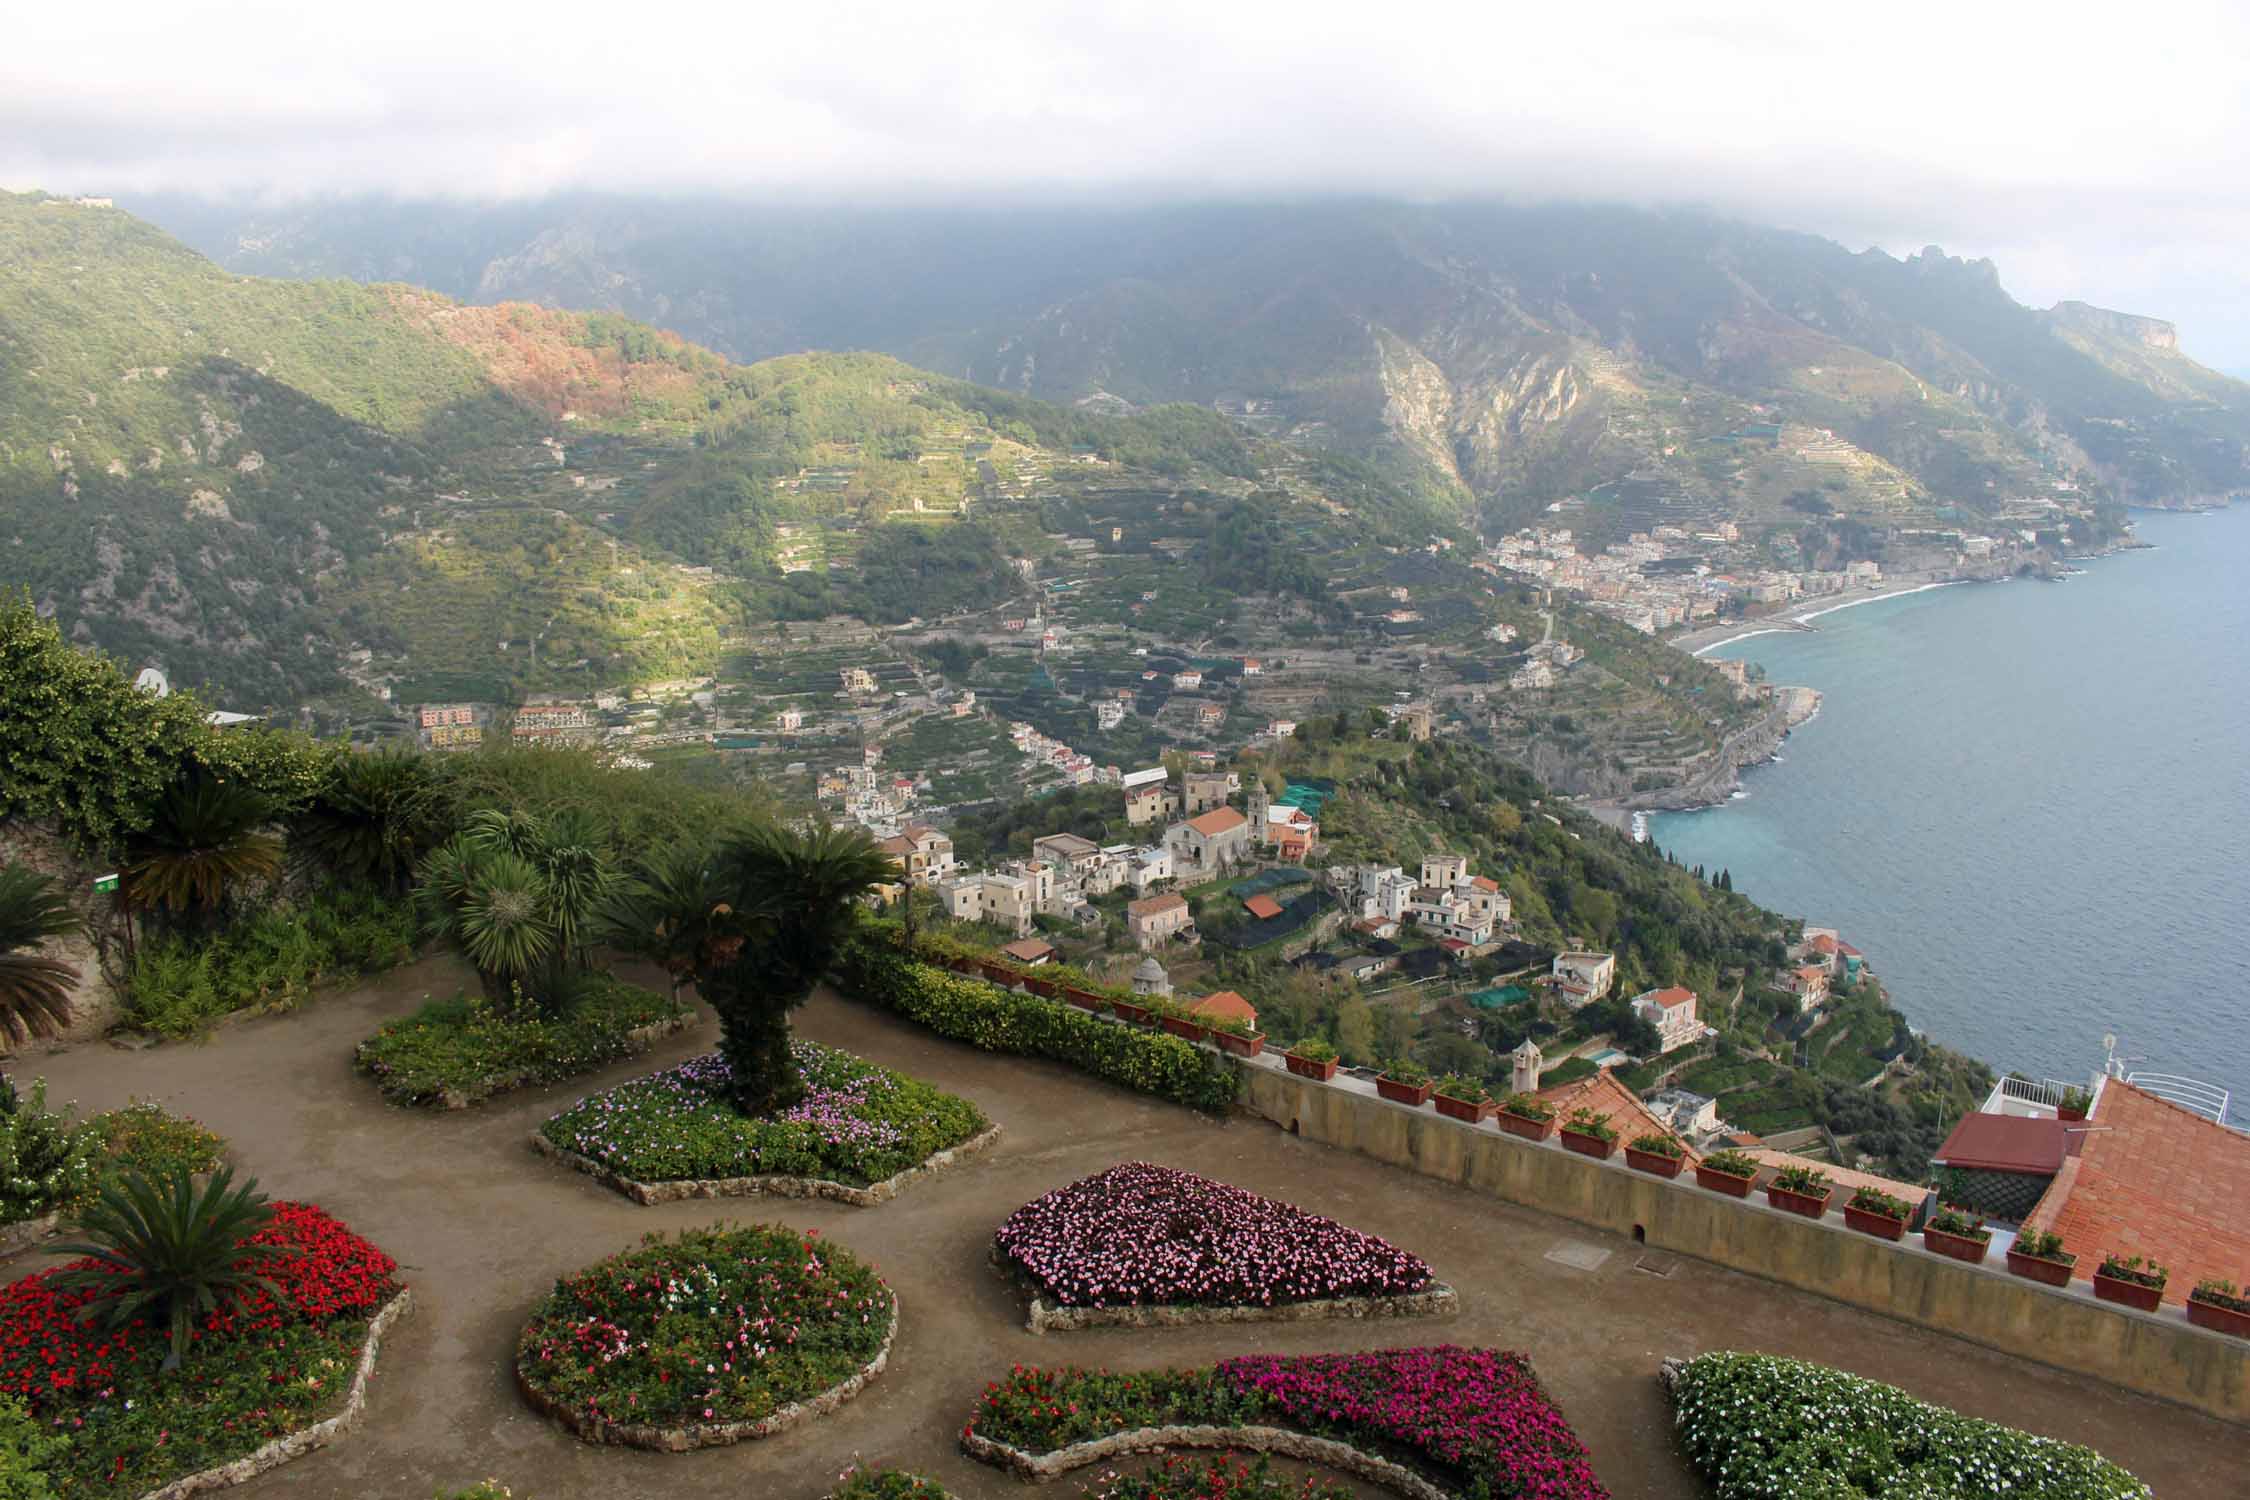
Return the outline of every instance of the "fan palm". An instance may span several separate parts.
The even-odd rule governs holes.
[[[603,940],[657,964],[667,972],[676,1004],[681,980],[694,972],[696,958],[706,941],[713,910],[722,900],[709,846],[691,842],[664,846],[638,857],[614,888],[599,918]]]
[[[386,751],[374,754],[341,756],[324,786],[297,821],[292,833],[295,847],[344,878],[371,883],[393,893],[402,891],[417,861],[434,840],[439,820],[434,776],[425,758],[409,752]]]
[[[169,1352],[162,1369],[176,1370],[185,1356],[196,1320],[225,1306],[246,1289],[257,1289],[286,1305],[285,1294],[257,1270],[257,1265],[288,1253],[280,1246],[250,1241],[272,1218],[272,1208],[253,1180],[234,1186],[230,1167],[199,1186],[188,1171],[178,1168],[155,1180],[131,1170],[109,1186],[78,1221],[85,1240],[55,1247],[56,1254],[86,1258],[94,1264],[67,1267],[49,1282],[60,1288],[93,1288],[97,1294],[80,1313],[88,1322],[102,1317],[113,1330],[144,1316],[169,1327]]]
[[[463,834],[434,850],[423,862],[417,898],[426,929],[455,945],[477,970],[485,995],[498,1004],[511,1005],[517,992],[546,989],[533,979],[558,949],[558,932],[549,914],[550,900],[545,879],[530,861],[501,847],[478,846]]]
[[[853,921],[856,898],[896,875],[895,862],[861,830],[823,827],[801,832],[777,825],[760,825],[729,839],[718,852],[715,877],[721,899],[713,908],[697,973],[699,989],[718,1014],[736,1107],[744,1113],[763,1113],[792,1104],[803,1090],[790,1058],[787,1012],[803,1003],[832,962]]]
[[[126,889],[133,904],[181,915],[217,912],[232,888],[250,880],[275,876],[281,868],[281,839],[261,830],[272,814],[270,802],[242,783],[223,780],[202,769],[192,769],[157,802],[152,826],[134,840],[134,858],[126,872]]]
[[[76,968],[33,951],[46,939],[74,933],[82,926],[56,881],[22,866],[0,866],[0,1030],[15,1047],[34,1039],[57,1036],[71,1019],[70,996],[79,976]]]

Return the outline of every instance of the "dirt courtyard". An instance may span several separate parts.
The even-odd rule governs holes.
[[[448,960],[426,960],[353,992],[324,996],[300,1012],[227,1026],[208,1041],[130,1052],[98,1044],[18,1060],[11,1071],[88,1112],[146,1099],[201,1120],[229,1138],[240,1166],[274,1196],[318,1201],[397,1257],[418,1304],[386,1342],[364,1424],[337,1444],[234,1491],[248,1499],[414,1500],[491,1476],[526,1500],[707,1494],[813,1500],[855,1459],[926,1470],[963,1497],[1017,1496],[1025,1486],[961,1456],[954,1439],[985,1382],[1018,1362],[1150,1367],[1259,1351],[1308,1352],[1442,1341],[1526,1351],[1619,1500],[1706,1494],[1676,1456],[1656,1370],[1662,1357],[1735,1347],[1816,1358],[1981,1416],[2093,1446],[2145,1478],[2163,1500],[2242,1500],[2250,1491],[2250,1434],[2215,1420],[1688,1259],[1648,1255],[1634,1244],[1299,1140],[1258,1121],[1216,1123],[1048,1064],[981,1054],[825,993],[798,1015],[799,1031],[974,1099],[1006,1132],[995,1148],[872,1209],[767,1198],[642,1207],[532,1153],[526,1140],[542,1120],[583,1093],[709,1049],[709,1019],[643,1057],[567,1087],[521,1093],[461,1114],[391,1108],[351,1066],[351,1049],[378,1024],[462,983]],[[772,1440],[684,1456],[586,1446],[530,1412],[514,1392],[509,1367],[515,1333],[554,1278],[657,1231],[726,1218],[814,1227],[867,1259],[898,1291],[902,1317],[887,1373],[842,1410]],[[1463,1298],[1458,1317],[1398,1323],[1315,1323],[1034,1335],[985,1258],[993,1226],[1028,1198],[1120,1161],[1141,1159],[1194,1170],[1318,1210],[1419,1253]]]

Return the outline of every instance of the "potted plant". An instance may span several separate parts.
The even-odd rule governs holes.
[[[2149,1312],[2157,1311],[2169,1273],[2165,1267],[2140,1256],[2123,1257],[2113,1251],[2105,1256],[2093,1279],[2094,1291],[2099,1299]]]
[[[1626,1144],[1626,1159],[1628,1166],[1636,1170],[1667,1178],[1678,1178],[1685,1164],[1685,1147],[1676,1137],[1664,1132],[1649,1132],[1634,1138]]]
[[[1921,1232],[1925,1247],[1932,1252],[1972,1264],[1980,1264],[1986,1259],[1992,1232],[1977,1218],[1957,1207],[1942,1206],[1926,1222]]]
[[[1061,986],[1058,982],[1032,974],[1026,974],[1021,977],[1024,987],[1032,993],[1043,998],[1054,998],[1061,992]]]
[[[2009,1273],[2056,1287],[2068,1286],[2076,1256],[2063,1250],[2062,1236],[2050,1231],[2026,1230],[2018,1233],[2005,1255]]]
[[[1297,1075],[1322,1081],[1333,1079],[1338,1067],[1338,1054],[1332,1045],[1320,1038],[1307,1038],[1290,1047],[1285,1054],[1285,1061],[1289,1071]]]
[[[1146,997],[1137,995],[1133,1000],[1118,998],[1111,1001],[1111,1009],[1118,1018],[1129,1023],[1146,1024],[1151,1020],[1152,1011],[1149,1005],[1141,1003]]]
[[[1448,1117],[1474,1124],[1479,1123],[1491,1114],[1494,1107],[1489,1092],[1481,1081],[1461,1074],[1448,1074],[1435,1084],[1435,1103],[1439,1112]]]
[[[1760,1169],[1758,1162],[1740,1150],[1726,1149],[1709,1155],[1695,1165],[1698,1186],[1740,1199],[1746,1198]]]
[[[2187,1300],[2186,1311],[2189,1321],[2198,1326],[2250,1340],[2250,1294],[2238,1289],[2234,1283],[2217,1279],[2207,1279],[2199,1282]]]
[[[1854,1230],[1896,1242],[1901,1241],[1913,1208],[1903,1200],[1871,1186],[1862,1186],[1855,1191],[1845,1204],[1844,1215],[1847,1225]]]
[[[1168,1004],[1154,1010],[1156,1017],[1163,1031],[1192,1042],[1202,1042],[1209,1034],[1209,1027],[1203,1018],[1193,1013],[1189,1007],[1177,1004]]]
[[[1558,1125],[1553,1107],[1529,1093],[1513,1093],[1498,1105],[1495,1118],[1500,1128],[1511,1134],[1534,1141],[1542,1141],[1553,1135]]]
[[[1387,1062],[1376,1081],[1378,1093],[1384,1099],[1418,1108],[1429,1099],[1432,1087],[1429,1071],[1410,1059],[1400,1058]]]
[[[1590,1107],[1582,1107],[1573,1111],[1561,1127],[1562,1144],[1572,1152],[1606,1160],[1616,1149],[1617,1131],[1602,1114]]]
[[[1066,986],[1063,991],[1063,997],[1067,1003],[1098,1015],[1109,1006],[1110,1002],[1106,998],[1095,992],[1072,986]]]
[[[1262,1053],[1265,1033],[1254,1031],[1248,1022],[1238,1017],[1206,1017],[1205,1021],[1211,1040],[1223,1050],[1238,1056],[1255,1057]]]
[[[1793,1165],[1779,1169],[1766,1188],[1769,1204],[1785,1211],[1816,1219],[1824,1215],[1832,1193],[1828,1176],[1814,1167]]]
[[[2072,1087],[2065,1090],[2057,1110],[2059,1118],[2066,1122],[2080,1122],[2085,1120],[2091,1106],[2091,1093],[2083,1088]]]
[[[1013,987],[1021,977],[1013,968],[1002,962],[991,960],[982,960],[979,966],[985,978],[1004,987]]]

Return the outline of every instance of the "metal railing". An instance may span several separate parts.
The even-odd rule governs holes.
[[[2163,1073],[2136,1071],[2124,1075],[2124,1081],[2143,1091],[2224,1124],[2228,1123],[2231,1094],[2228,1089],[2199,1080]]]
[[[2072,1086],[2056,1080],[2035,1080],[2009,1075],[1999,1079],[1997,1092],[2003,1097],[2017,1099],[2030,1104],[2058,1107]]]

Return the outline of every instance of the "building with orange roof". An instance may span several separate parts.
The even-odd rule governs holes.
[[[1677,985],[1644,992],[1630,1002],[1632,1011],[1649,1022],[1658,1034],[1661,1052],[1667,1053],[1701,1038],[1705,1030],[1698,1016],[1698,996],[1691,990]]]
[[[1283,909],[1280,903],[1270,894],[1260,893],[1249,898],[1243,902],[1244,909],[1251,917],[1261,920],[1268,920],[1282,915]]]
[[[1216,874],[1250,857],[1252,850],[1251,828],[1245,814],[1231,807],[1217,807],[1173,826],[1166,832],[1165,843],[1172,853],[1176,872],[1183,879]]]
[[[2168,1268],[2165,1301],[2183,1302],[2199,1280],[2215,1278],[2241,1282],[2250,1270],[2250,1137],[2114,1076],[2102,1079],[2087,1120],[2078,1129],[2077,1153],[2064,1157],[2055,1178],[2023,1226],[2058,1233],[2077,1258],[2076,1275],[2090,1279],[2105,1254],[2138,1255]]]
[[[1922,1204],[1930,1192],[1922,1186],[1766,1147],[1752,1147],[1744,1151],[1762,1168],[1759,1181],[1761,1185],[1775,1172],[1787,1167],[1810,1167],[1826,1175],[1837,1193],[1831,1208],[1840,1208],[1844,1200],[1860,1187],[1870,1187],[1906,1202],[1910,1208]]]
[[[1621,1144],[1651,1133],[1662,1134],[1678,1140],[1691,1164],[1701,1159],[1688,1140],[1654,1112],[1606,1067],[1589,1077],[1536,1090],[1536,1097],[1553,1107],[1559,1119],[1567,1120],[1575,1111],[1583,1108],[1592,1109],[1611,1126]]]
[[[1195,1016],[1218,1020],[1240,1021],[1255,1031],[1257,1023],[1257,1010],[1243,995],[1231,990],[1222,990],[1202,997],[1190,1007],[1190,1013]]]
[[[1193,912],[1184,897],[1174,891],[1130,902],[1126,910],[1128,931],[1139,949],[1147,951],[1170,939],[1193,932]]]

